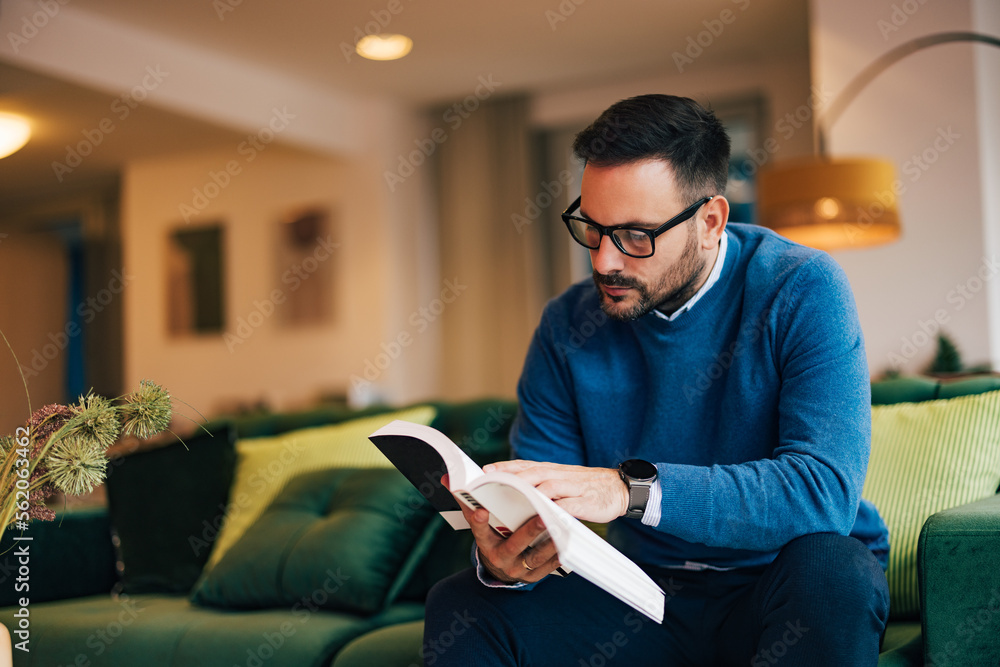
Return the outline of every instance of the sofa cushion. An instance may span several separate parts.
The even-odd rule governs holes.
[[[989,496],[1000,486],[1000,390],[948,399],[872,407],[872,450],[863,496],[875,503],[889,528],[891,545],[887,572],[893,618],[913,617],[919,610],[917,567],[917,546],[921,525],[935,512]]]
[[[118,581],[115,565],[115,553],[112,545],[110,520],[104,508],[92,507],[73,509],[58,513],[53,521],[33,521],[24,535],[30,537],[30,579],[28,583],[31,605],[51,600],[88,596],[100,593],[109,593]],[[5,532],[0,543],[0,606],[16,605],[25,595],[24,583],[17,581],[22,564],[16,548],[24,544],[13,539],[22,533],[12,527]]]
[[[188,593],[198,578],[207,560],[223,517],[235,466],[235,431],[229,424],[217,423],[210,432],[199,431],[185,441],[111,460],[106,483],[111,523],[117,535],[118,557],[124,591],[132,594],[147,592]]]
[[[246,609],[287,606],[310,596],[318,607],[369,614],[382,609],[405,561],[434,512],[423,496],[395,469],[339,469],[306,473],[292,479],[275,500],[197,586],[191,599],[201,605]]]
[[[258,667],[328,667],[333,655],[349,641],[383,625],[421,619],[424,611],[420,605],[398,605],[376,616],[363,618],[347,613],[318,610],[309,600],[300,600],[286,609],[249,611],[236,613],[192,605],[186,597],[155,595],[122,596],[117,599],[105,595],[32,605],[30,653],[15,651],[15,665],[50,667],[57,665],[140,665],[144,667],[197,667],[223,665],[254,665]],[[0,609],[0,622],[16,627],[14,616],[15,608]]]
[[[436,414],[435,408],[420,406],[405,410],[352,420],[334,425],[296,430],[274,437],[237,440],[237,462],[225,518],[206,567],[212,569],[262,513],[289,479],[304,472],[342,467],[391,467],[391,463],[373,446],[366,436],[397,418],[428,425]]]

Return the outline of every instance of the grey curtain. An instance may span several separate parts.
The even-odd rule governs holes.
[[[541,236],[542,219],[523,225],[526,208],[538,189],[532,186],[531,150],[528,123],[528,100],[520,97],[485,101],[453,130],[435,155],[438,178],[439,231],[442,279],[465,287],[442,315],[442,397],[455,400],[486,396],[513,396],[528,344],[540,316],[544,297]]]

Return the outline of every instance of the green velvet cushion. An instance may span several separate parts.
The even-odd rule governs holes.
[[[193,594],[192,601],[203,605],[244,609],[290,606],[310,599],[316,607],[371,614],[383,608],[406,560],[434,512],[419,493],[396,469],[356,469],[340,468],[303,474],[293,478],[259,518],[200,581]]]
[[[936,379],[916,376],[918,377],[901,377],[873,382],[871,386],[871,401],[873,405],[892,404],[907,402],[917,402],[936,399],[940,384]]]
[[[188,593],[197,580],[208,558],[224,515],[236,459],[234,448],[235,431],[229,424],[219,423],[208,433],[200,431],[186,441],[116,459],[109,464],[106,482],[111,523],[118,536],[119,559],[125,593],[153,592]]]
[[[110,592],[118,579],[115,569],[115,556],[111,538],[111,526],[107,512],[102,508],[87,508],[58,513],[54,521],[32,521],[23,536],[32,538],[30,542],[13,540],[22,532],[14,528],[7,529],[0,544],[0,607],[18,604],[19,598],[28,597],[32,605],[50,600],[70,598]],[[17,549],[27,545],[29,550],[30,580],[17,582],[21,565]],[[25,582],[30,589],[24,591]]]
[[[863,496],[875,503],[889,528],[891,544],[887,574],[890,590],[891,612],[894,619],[911,617],[919,611],[917,572],[917,543],[921,527],[929,516],[941,510],[973,501],[994,494],[1000,484],[1000,391],[949,399],[872,407],[872,450]]]
[[[356,419],[333,425],[296,430],[274,437],[237,440],[236,448],[238,456],[225,519],[205,569],[212,569],[269,505],[288,480],[301,473],[336,468],[363,467],[392,467],[392,465],[368,439],[368,435],[396,418],[427,425],[436,416],[436,410],[429,406],[420,406],[394,412]]]
[[[104,596],[31,605],[31,653],[14,650],[14,666],[54,667],[58,666],[125,667],[329,667],[334,654],[353,639],[383,625],[405,623],[422,618],[424,608],[419,605],[396,605],[375,616],[362,618],[354,614],[331,611],[311,611],[305,604],[283,609],[246,611],[237,613],[193,605],[184,597],[156,595],[123,596],[118,599]],[[0,622],[16,627],[15,608],[0,609]]]
[[[1000,389],[1000,376],[984,374],[945,380],[922,376],[908,376],[873,382],[871,388],[872,405],[894,404],[904,402],[917,402],[977,394]]]
[[[1000,551],[1000,494],[985,499],[937,513],[926,522],[920,538],[921,600],[925,631],[924,644],[927,654],[927,665],[995,666],[1000,663],[1000,569],[997,564]]]

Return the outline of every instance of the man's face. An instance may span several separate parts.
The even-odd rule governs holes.
[[[608,236],[602,237],[600,247],[590,251],[595,281],[601,296],[601,307],[609,317],[623,321],[635,319],[657,308],[669,314],[685,303],[707,279],[721,232],[721,228],[714,234],[706,228],[704,206],[691,221],[680,224],[655,238],[655,255],[645,258],[632,258],[621,252]],[[588,164],[585,168],[582,183],[581,215],[602,226],[631,225],[654,229],[694,202],[683,200],[676,186],[672,170],[665,161],[653,160],[612,167],[599,167]]]

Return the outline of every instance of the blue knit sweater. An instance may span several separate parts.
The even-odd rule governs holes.
[[[761,227],[730,223],[727,255],[719,281],[688,311],[670,322],[652,313],[631,322],[610,321],[600,309],[598,292],[591,279],[577,284],[548,304],[530,347],[517,391],[521,407],[511,435],[516,458],[612,468],[628,457],[656,462],[662,493],[661,522],[653,528],[636,520],[618,519],[609,526],[608,540],[638,563],[667,566],[697,563],[717,567],[741,567],[769,563],[784,544],[801,535],[818,532],[852,533],[864,541],[884,563],[888,546],[888,533],[874,506],[860,498],[870,450],[870,388],[863,339],[850,286],[842,270],[828,255],[795,244]]]

